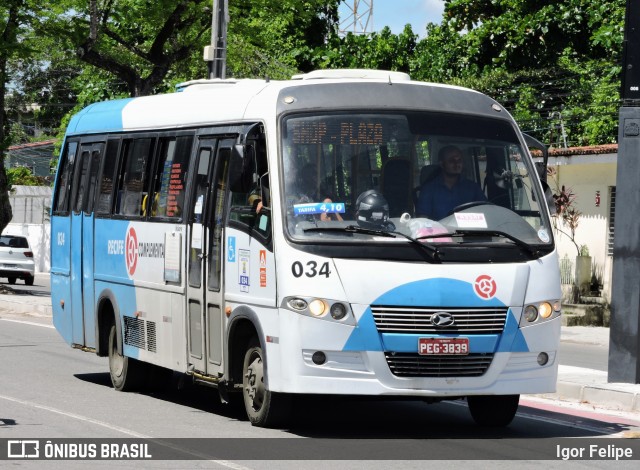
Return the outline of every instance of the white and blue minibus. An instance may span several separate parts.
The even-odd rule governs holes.
[[[404,73],[367,70],[326,70],[300,75],[286,81],[217,79],[186,82],[175,93],[96,103],[77,113],[69,123],[59,161],[52,210],[51,291],[55,327],[70,346],[108,358],[112,386],[119,391],[159,385],[177,373],[218,389],[223,400],[243,400],[250,422],[261,427],[283,424],[295,395],[330,395],[413,398],[428,401],[465,399],[476,423],[503,427],[514,419],[520,395],[555,391],[561,318],[559,269],[549,210],[527,143],[510,114],[490,97],[465,88],[413,81]],[[457,179],[469,188],[474,185],[473,200],[463,201],[455,186],[446,184],[449,173],[439,155],[451,148],[457,149]],[[425,200],[451,206],[434,216],[424,209]]]

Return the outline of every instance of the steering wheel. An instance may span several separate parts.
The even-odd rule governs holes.
[[[473,201],[465,203],[462,204],[457,206],[450,211],[448,215],[450,215],[454,213],[474,207],[482,205],[495,205],[494,203],[489,201],[484,200],[482,201]]]

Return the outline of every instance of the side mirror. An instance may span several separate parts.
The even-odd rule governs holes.
[[[252,179],[252,174],[250,170],[250,159],[246,154],[246,146],[239,144],[232,146],[229,163],[229,187],[232,192],[246,193],[250,190]]]

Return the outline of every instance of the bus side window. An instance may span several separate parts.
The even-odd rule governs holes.
[[[87,199],[84,206],[85,213],[89,214],[93,213],[95,202],[96,188],[98,184],[98,176],[103,160],[103,152],[102,154],[103,147],[92,150],[89,174],[89,178],[87,192]]]
[[[85,190],[88,183],[88,174],[91,157],[91,150],[82,145],[82,148],[79,159],[79,164],[76,170],[75,180],[73,184],[74,189],[72,196],[72,210],[77,213],[83,210],[84,206],[84,202]]]
[[[117,215],[138,217],[142,216],[145,210],[143,206],[144,197],[149,191],[149,179],[147,175],[148,164],[151,156],[152,146],[152,138],[140,138],[138,139],[126,141],[124,147],[124,152],[125,160],[123,166],[123,175],[121,179],[118,194],[118,206],[116,212]]]
[[[64,152],[59,166],[58,173],[60,176],[56,186],[56,191],[54,209],[54,213],[63,213],[68,211],[68,204],[70,189],[71,177],[73,173],[74,163],[76,153],[78,146],[78,142],[69,142],[66,147],[66,151]]]
[[[254,236],[260,239],[266,244],[270,242],[271,228],[271,218],[270,209],[263,204],[261,183],[268,187],[268,168],[265,143],[263,138],[259,138],[246,146],[245,157],[251,159],[251,169],[254,173],[255,185],[247,192],[231,192],[230,223],[241,227]]]
[[[105,155],[105,160],[99,182],[98,193],[95,210],[97,214],[110,214],[111,210],[114,184],[115,172],[117,168],[119,144],[120,144],[120,140],[112,139],[107,142],[107,145]]]
[[[143,203],[146,212],[152,217],[178,219],[182,217],[184,208],[189,162],[193,140],[193,136],[179,136],[181,137],[161,139],[160,152],[154,180],[154,185],[150,200],[147,204]]]

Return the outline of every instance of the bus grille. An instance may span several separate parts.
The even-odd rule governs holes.
[[[155,322],[150,322],[137,318],[124,316],[124,325],[125,329],[124,334],[124,344],[141,349],[146,349],[152,352],[156,353],[156,327]]]
[[[499,334],[504,330],[508,308],[487,308],[483,309],[459,308],[433,308],[389,306],[371,306],[373,315],[378,332],[383,333],[418,334]],[[454,321],[451,326],[443,327],[436,327],[431,321],[432,315],[438,312],[446,312],[452,315]]]
[[[147,347],[148,351],[153,352],[157,352],[156,347],[156,323],[147,321]]]
[[[390,369],[394,375],[402,377],[475,377],[482,376],[486,371],[492,362],[493,354],[471,354],[463,356],[455,355],[426,356],[415,353],[400,353],[386,352],[385,356]]]

